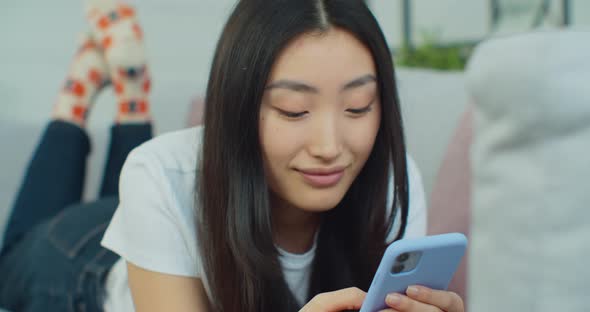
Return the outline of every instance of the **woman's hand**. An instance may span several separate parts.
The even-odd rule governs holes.
[[[366,293],[357,288],[348,288],[340,290],[317,295],[298,312],[335,312],[347,310],[359,310],[365,298]]]
[[[433,290],[422,286],[410,286],[406,291],[406,296],[398,294],[391,294],[386,297],[386,304],[391,308],[381,311],[396,312],[464,312],[464,304],[460,296],[453,292]]]

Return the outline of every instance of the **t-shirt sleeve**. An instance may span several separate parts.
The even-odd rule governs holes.
[[[409,186],[409,203],[408,220],[406,229],[403,238],[414,238],[426,236],[427,224],[427,207],[425,193],[420,171],[415,162],[409,155],[407,158],[407,162]],[[398,232],[401,225],[401,213],[397,213],[392,227],[387,237],[387,243],[393,242]],[[390,188],[391,192],[388,197],[388,207],[391,207],[393,198],[393,176],[390,180]]]
[[[168,274],[192,277],[200,277],[200,264],[196,249],[196,236],[187,225],[186,215],[183,216],[181,209],[176,202],[163,169],[155,159],[150,159],[149,154],[138,152],[134,149],[127,159],[122,169],[119,184],[120,203],[100,244],[118,254],[127,261],[147,270]]]

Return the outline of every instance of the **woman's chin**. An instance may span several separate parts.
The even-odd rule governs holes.
[[[309,212],[313,212],[318,213],[329,211],[335,208],[339,204],[343,197],[344,196],[309,196],[304,198],[300,198],[295,204],[295,206],[302,210]]]

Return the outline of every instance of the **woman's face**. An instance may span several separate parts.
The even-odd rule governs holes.
[[[325,33],[302,35],[289,44],[279,56],[273,66],[261,105],[259,131],[266,176],[272,193],[285,203],[308,212],[320,212],[334,208],[341,200],[362,168],[370,154],[379,128],[381,112],[375,65],[371,53],[361,42],[344,30],[333,29]]]

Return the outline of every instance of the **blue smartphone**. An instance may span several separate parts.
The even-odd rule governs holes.
[[[386,250],[361,308],[360,312],[373,312],[388,308],[384,301],[387,295],[394,292],[404,294],[407,288],[412,285],[420,285],[439,290],[446,290],[461,261],[466,249],[467,243],[466,237],[460,233],[450,233],[414,239],[402,239],[391,244]]]

